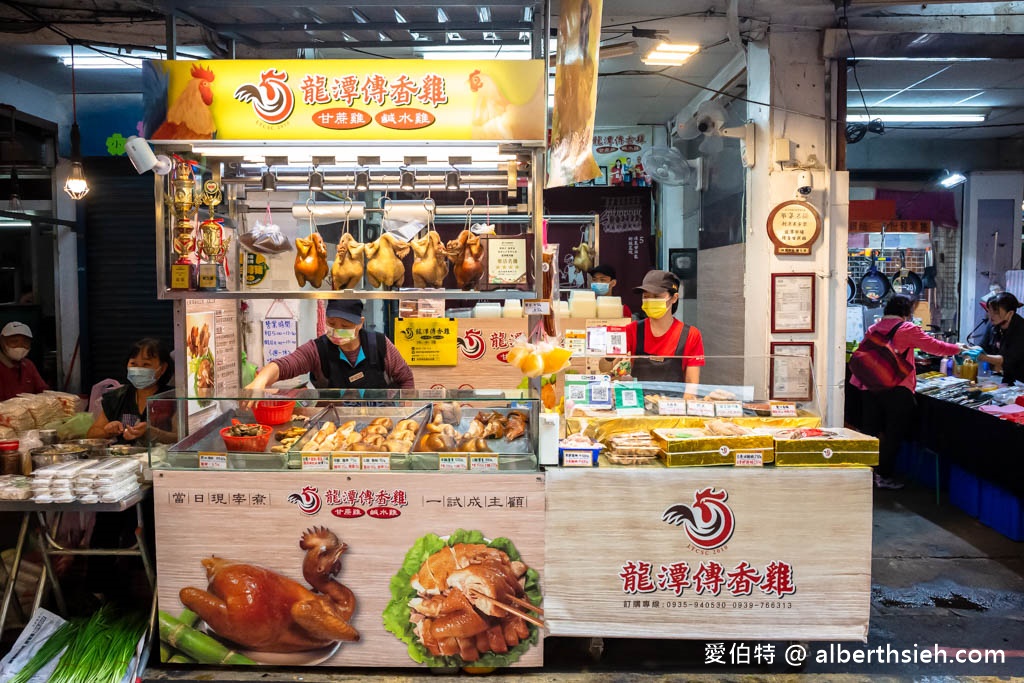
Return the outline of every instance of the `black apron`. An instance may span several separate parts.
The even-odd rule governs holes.
[[[311,377],[314,386],[320,389],[383,389],[393,387],[385,371],[386,345],[386,338],[383,334],[375,332],[369,333],[364,328],[359,331],[360,346],[365,358],[353,367],[340,356],[344,352],[323,334],[315,340],[321,364],[322,379],[317,377]]]
[[[637,336],[635,353],[633,358],[631,375],[638,381],[653,381],[682,383],[686,380],[682,360],[678,357],[683,356],[690,329],[690,325],[685,322],[672,358],[653,356],[642,358],[638,356],[647,356],[644,345],[647,321],[639,321],[637,325]]]

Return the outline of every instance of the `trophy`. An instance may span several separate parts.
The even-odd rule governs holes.
[[[222,192],[217,182],[213,180],[206,180],[203,185],[203,189],[198,201],[208,207],[209,217],[199,225],[199,241],[197,247],[198,253],[216,268],[223,266],[225,277],[230,275],[227,263],[227,253],[231,238],[224,236],[223,219],[215,218],[215,207],[222,202]],[[222,280],[217,272],[216,277],[218,282],[217,287],[221,287]],[[200,275],[201,285],[204,278],[202,271]],[[200,271],[204,270],[204,266],[200,266]]]
[[[172,289],[188,289],[192,288],[194,259],[192,255],[197,247],[192,220],[197,216],[199,204],[195,189],[195,177],[191,162],[175,156],[175,163],[171,181],[171,204],[175,222],[173,235],[172,248],[178,259],[171,265]]]

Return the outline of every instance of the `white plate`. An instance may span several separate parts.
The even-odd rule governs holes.
[[[285,653],[268,652],[244,650],[235,650],[261,665],[280,666],[311,666],[321,664],[334,655],[340,647],[341,642],[337,641],[327,646],[314,650]]]

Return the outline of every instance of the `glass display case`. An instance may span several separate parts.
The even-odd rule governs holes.
[[[150,465],[153,469],[278,471],[288,469],[335,471],[533,472],[538,470],[537,445],[538,400],[529,397],[526,391],[375,390],[349,391],[303,389],[290,391],[241,392],[231,397],[180,396],[171,391],[154,396],[148,401]]]

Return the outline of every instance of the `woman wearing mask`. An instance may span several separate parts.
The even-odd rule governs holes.
[[[700,369],[705,364],[703,343],[700,331],[695,327],[684,323],[674,317],[679,304],[679,279],[669,271],[655,270],[647,273],[641,285],[633,290],[643,296],[642,309],[647,316],[645,320],[632,323],[627,331],[627,344],[630,355],[634,356],[632,376],[641,381],[655,381],[685,383],[687,396],[694,396],[700,380]]]
[[[173,401],[153,408],[153,414],[149,414],[147,400],[154,395],[168,389],[174,375],[173,361],[166,347],[157,339],[148,338],[137,341],[130,349],[127,362],[127,374],[128,384],[104,393],[101,399],[102,412],[88,432],[88,438],[116,438],[119,443],[147,444],[147,432],[152,442],[169,443],[176,441],[176,430],[174,424]]]
[[[614,290],[617,284],[616,271],[612,266],[603,264],[595,266],[588,271],[591,279],[590,289],[598,296],[605,296],[614,295]],[[623,304],[623,310],[622,317],[627,318],[633,317],[631,310],[627,305]]]
[[[997,339],[985,354],[979,349],[969,349],[964,353],[978,360],[991,363],[996,371],[1002,373],[1004,383],[1012,385],[1016,381],[1024,381],[1024,319],[1016,311],[1022,305],[1011,292],[1001,292],[989,301],[987,310],[988,318]]]
[[[300,346],[295,352],[274,360],[262,368],[246,389],[260,391],[276,382],[309,373],[313,386],[340,390],[355,389],[415,388],[412,371],[393,344],[384,334],[366,331],[362,300],[331,300],[326,307],[327,333]]]
[[[34,363],[28,358],[33,336],[30,328],[26,324],[14,321],[6,324],[0,332],[0,401],[12,398],[22,393],[41,393],[49,388],[40,375]]]

